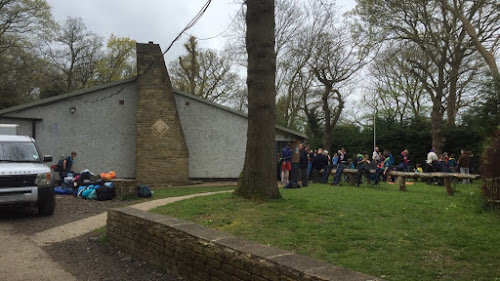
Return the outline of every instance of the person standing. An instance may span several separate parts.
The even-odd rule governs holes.
[[[323,153],[322,161],[323,163],[323,171],[320,183],[328,183],[328,178],[330,174],[331,170],[330,165],[330,159],[329,154],[327,150],[324,150]]]
[[[282,157],[283,161],[282,164],[281,183],[284,184],[290,180],[289,175],[290,177],[291,165],[291,161],[293,153],[289,143],[283,148],[282,153]]]
[[[70,153],[72,154],[71,155],[64,159],[62,163],[62,166],[59,172],[60,179],[60,183],[64,182],[64,178],[69,174],[67,173],[73,173],[72,168],[75,157],[76,159],[77,154],[78,153],[74,151]]]
[[[323,150],[322,148],[318,148],[317,152],[312,160],[312,173],[311,171],[312,180],[314,183],[318,183],[320,180],[319,174],[320,172],[323,168]]]
[[[460,173],[463,174],[469,174],[470,170],[470,155],[467,151],[463,150],[461,150],[461,155],[458,161],[458,164],[460,168]],[[470,182],[470,179],[463,179],[461,183],[465,184]]]
[[[406,149],[401,152],[401,161],[399,167],[401,171],[405,172],[409,172],[409,153],[408,149]]]
[[[299,167],[301,172],[302,184],[303,188],[308,186],[308,172],[307,174],[308,166],[308,152],[303,143],[300,143],[299,146],[300,153],[299,162]]]
[[[312,164],[314,157],[314,152],[311,150],[309,144],[308,146],[307,144],[306,149],[308,153],[308,167],[307,171],[308,179],[310,179],[312,168]]]

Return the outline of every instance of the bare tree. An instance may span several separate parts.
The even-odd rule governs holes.
[[[274,28],[275,24],[274,17],[274,0],[250,0],[245,2],[247,6],[246,21],[247,26],[246,39],[246,47],[248,54],[248,70],[247,75],[248,97],[248,125],[246,150],[244,166],[235,193],[243,197],[255,200],[282,198],[278,189],[274,171],[275,113],[275,100],[276,96],[275,87],[276,56],[274,47]]]
[[[374,95],[374,100],[367,101],[368,105],[373,107],[374,110],[382,112],[384,116],[398,120],[402,125],[404,121],[409,118],[419,119],[428,111],[424,111],[425,106],[429,102],[423,88],[422,84],[411,72],[407,71],[407,61],[409,56],[415,55],[414,53],[405,49],[404,45],[400,44],[379,53],[377,57],[370,66],[371,85]]]
[[[445,113],[449,113],[447,123],[453,124],[458,111],[464,103],[464,90],[480,69],[482,67],[474,63],[473,54],[470,49],[471,43],[464,35],[463,26],[455,16],[444,9],[436,2],[421,0],[411,2],[398,0],[376,1],[358,0],[358,5],[354,13],[362,18],[365,26],[358,25],[374,37],[378,37],[381,42],[402,42],[408,49],[415,53],[407,59],[408,70],[419,80],[432,102],[431,123],[432,144],[439,152],[444,145],[442,134]],[[471,18],[476,17],[472,13]]]
[[[96,63],[102,58],[102,38],[96,34],[89,31],[81,18],[73,18],[69,17],[58,33],[54,41],[57,46],[56,49],[49,44],[47,47],[47,53],[49,60],[51,60],[56,69],[61,73],[65,85],[66,91],[81,89],[87,87],[94,78]]]
[[[182,91],[194,94],[198,96],[214,102],[225,102],[231,99],[240,88],[238,74],[232,71],[231,59],[228,56],[222,55],[213,50],[199,48],[196,38],[191,36],[184,45],[187,52],[187,54],[178,58],[178,60],[174,61],[170,64],[172,82],[174,87]]]
[[[358,44],[347,34],[337,27],[332,27],[329,33],[325,33],[320,36],[313,55],[313,59],[310,66],[317,80],[322,87],[321,102],[324,118],[323,144],[325,148],[331,149],[331,135],[333,130],[340,118],[348,94],[342,92],[342,88],[352,79],[354,74],[359,71],[362,67],[368,63],[368,53],[364,52],[362,46]]]
[[[492,75],[496,80],[500,80],[500,75],[494,52],[500,43],[500,3],[495,0],[483,0],[479,1],[463,0],[455,0],[452,5],[446,0],[439,0],[444,9],[448,10],[454,15],[459,18],[463,25],[464,29],[470,37],[476,49],[481,55],[488,66]]]

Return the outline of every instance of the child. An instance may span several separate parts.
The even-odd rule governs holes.
[[[422,170],[421,164],[417,164],[416,167],[415,172],[418,173],[423,173],[423,168]]]
[[[457,171],[456,167],[457,169],[457,160],[455,158],[454,154],[451,154],[449,160],[448,158],[448,163],[449,167],[452,172],[456,172]]]
[[[337,166],[338,165],[338,161],[339,157],[338,158],[338,153],[334,153],[334,155],[332,159],[332,165],[335,170]]]

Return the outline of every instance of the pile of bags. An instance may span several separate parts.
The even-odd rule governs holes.
[[[81,197],[85,199],[96,199],[100,201],[111,200],[113,199],[114,195],[114,190],[113,183],[111,182],[106,182],[102,184],[104,185],[96,184],[91,184],[87,186],[80,186],[77,191],[77,197]]]
[[[62,185],[54,188],[55,194],[72,195],[86,199],[91,199],[103,201],[106,200],[112,200],[114,196],[114,187],[112,182],[109,182],[109,180],[116,178],[116,173],[112,171],[108,173],[103,173],[97,176],[88,170],[84,170],[79,174],[75,176],[70,175],[65,178]]]

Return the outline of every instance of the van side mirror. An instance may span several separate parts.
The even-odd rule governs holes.
[[[43,157],[43,161],[44,163],[48,162],[52,162],[53,161],[53,157],[50,155],[46,155]]]

